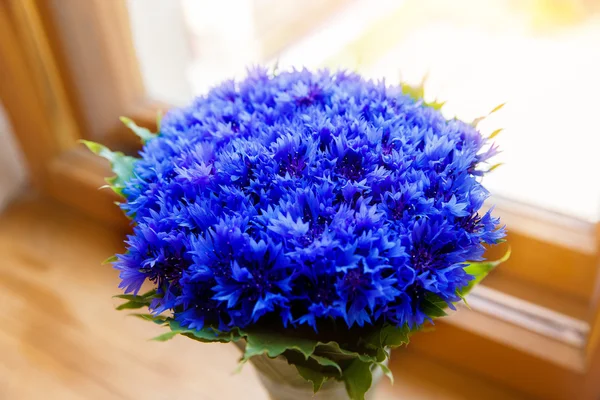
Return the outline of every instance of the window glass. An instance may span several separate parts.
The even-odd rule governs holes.
[[[247,65],[260,64],[316,68],[325,66],[358,70],[367,76],[393,83],[404,81],[417,84],[427,74],[426,93],[428,98],[447,101],[443,110],[446,115],[470,120],[485,115],[501,102],[507,105],[479,124],[483,133],[488,134],[499,128],[505,129],[496,139],[503,152],[494,160],[504,164],[485,177],[486,185],[494,194],[591,221],[598,221],[600,189],[598,148],[600,144],[600,18],[598,2],[581,0],[467,0],[343,1],[209,0],[128,0],[135,43],[146,85],[151,96],[172,104],[184,104],[195,95],[201,94],[223,79],[243,76]]]

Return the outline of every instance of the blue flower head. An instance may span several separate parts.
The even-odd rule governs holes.
[[[401,88],[367,80],[348,72],[295,70],[274,76],[257,67],[242,82],[226,81],[187,107],[170,111],[163,119],[159,135],[147,141],[134,168],[134,177],[125,183],[123,210],[134,220],[134,232],[127,240],[127,251],[115,261],[125,292],[137,293],[145,280],[154,283],[160,296],[151,306],[157,311],[171,310],[179,323],[195,330],[213,326],[223,331],[270,321],[283,327],[308,325],[317,331],[320,321],[333,320],[351,327],[387,322],[398,325],[418,326],[428,319],[425,304],[431,296],[450,305],[459,299],[457,292],[474,278],[464,271],[465,262],[482,260],[484,245],[497,243],[505,234],[489,211],[479,211],[489,194],[481,184],[481,170],[476,168],[496,152],[474,127],[457,120],[446,120],[439,111],[402,93]]]

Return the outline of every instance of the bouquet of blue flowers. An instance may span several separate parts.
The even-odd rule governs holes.
[[[379,367],[389,374],[385,362],[392,348],[408,343],[409,335],[459,302],[498,262],[483,261],[484,246],[498,243],[506,233],[489,211],[479,213],[488,194],[480,179],[497,148],[479,133],[474,123],[445,119],[438,105],[425,102],[414,88],[369,81],[354,73],[299,70],[275,73],[256,67],[241,82],[226,81],[185,108],[170,110],[160,122],[158,134],[137,126],[130,119],[122,119],[144,142],[138,157],[132,157],[88,141],[87,147],[110,161],[116,176],[107,180],[111,188],[124,198],[121,208],[133,223],[133,232],[126,240],[126,252],[109,259],[120,273],[123,303],[118,309],[148,308],[149,312],[137,315],[168,328],[158,341],[182,335],[201,342],[244,342],[243,363],[256,355],[281,356],[318,390],[326,380],[344,381],[349,397],[361,400],[371,384],[372,368]],[[143,283],[150,282],[153,290],[140,294]]]

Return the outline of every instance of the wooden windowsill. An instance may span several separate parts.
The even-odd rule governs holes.
[[[184,338],[177,338],[164,344],[146,340],[160,333],[160,328],[114,310],[118,279],[114,270],[98,263],[108,255],[122,250],[122,233],[50,200],[28,195],[11,206],[0,217],[0,248],[4,260],[0,267],[0,296],[6,309],[0,317],[0,397],[9,399],[66,398],[192,398],[215,399],[245,398],[258,400],[267,399],[251,365],[246,366],[240,374],[232,374],[240,351],[229,345],[202,345]],[[391,364],[395,377],[394,386],[385,379],[377,390],[376,400],[404,398],[413,400],[504,399],[524,400],[528,398],[502,385],[439,361],[438,357],[425,356],[416,345],[394,352]],[[161,385],[146,385],[157,380]],[[33,380],[36,385],[26,385]]]

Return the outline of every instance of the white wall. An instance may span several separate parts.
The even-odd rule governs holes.
[[[3,108],[0,103],[0,212],[18,192],[25,182],[26,178],[26,172],[21,152],[12,133],[12,129]]]

